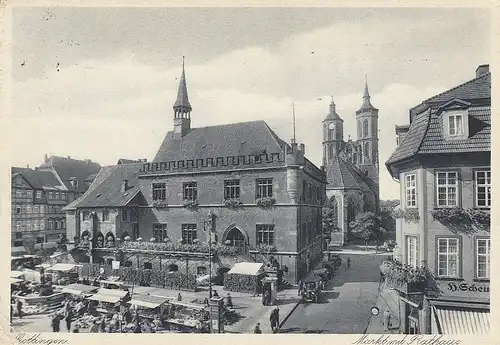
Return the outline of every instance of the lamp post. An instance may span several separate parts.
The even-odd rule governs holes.
[[[209,239],[208,238],[209,256],[209,298],[212,298],[212,263],[211,265],[212,257],[212,245],[213,217],[213,213],[209,210],[208,216],[208,220],[204,220],[204,230],[208,229]]]

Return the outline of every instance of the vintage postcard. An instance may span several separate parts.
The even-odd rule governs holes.
[[[122,333],[147,335],[152,342],[165,340],[158,335],[193,334],[178,341],[197,342],[205,333],[263,335],[266,341],[332,341],[354,344],[408,344],[457,345],[468,341],[494,343],[494,235],[490,237],[494,200],[493,133],[492,82],[498,50],[498,4],[491,2],[442,4],[345,2],[283,5],[269,3],[214,3],[96,2],[12,2],[2,4],[2,153],[5,172],[1,190],[4,268],[2,283],[2,340],[27,344],[63,344],[84,341],[86,333],[101,337],[98,341],[123,342]],[[337,337],[290,338],[282,336],[307,334]],[[244,341],[234,336],[219,341]]]

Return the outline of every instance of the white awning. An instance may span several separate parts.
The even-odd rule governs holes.
[[[443,307],[433,306],[433,308],[439,333],[442,334],[465,335],[490,335],[490,314],[488,310],[450,307]]]
[[[21,271],[11,271],[11,273],[10,277],[13,278],[20,278],[24,277],[25,273]]]
[[[120,301],[120,297],[111,295],[101,294],[100,295],[99,293],[92,296],[88,297],[89,300],[94,300],[104,302],[112,303],[116,303]]]
[[[49,271],[68,272],[78,266],[74,264],[72,264],[58,263],[47,269]]]
[[[23,280],[22,279],[14,278],[10,277],[12,278],[10,278],[11,284],[17,284],[23,282]]]
[[[134,296],[128,303],[132,304],[130,305],[135,305],[144,307],[149,308],[156,308],[168,301],[168,298],[163,298],[154,296],[140,295],[134,295]]]
[[[115,296],[119,298],[120,299],[124,298],[128,293],[128,291],[112,289],[99,288],[98,294],[106,295],[111,296]]]
[[[81,284],[72,284],[65,286],[62,290],[63,293],[68,293],[76,295],[87,294],[97,291],[99,289],[97,288],[98,287]]]
[[[251,275],[255,275],[253,276],[260,274],[262,271],[263,263],[258,263],[243,262],[239,263],[236,263],[233,268],[229,271],[228,270],[227,274],[234,274]]]

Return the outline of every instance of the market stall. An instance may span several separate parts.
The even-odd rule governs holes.
[[[232,269],[227,272],[224,277],[224,289],[229,291],[253,293],[259,293],[261,289],[261,279],[265,274],[263,268],[263,263],[240,262],[234,265]]]
[[[66,294],[78,296],[83,297],[87,297],[91,295],[97,291],[99,287],[97,287],[75,283],[63,287],[62,291],[61,292]]]
[[[48,278],[58,285],[67,285],[76,282],[78,279],[78,265],[74,264],[58,263],[46,269],[46,278]]]
[[[97,293],[87,298],[87,299],[91,301],[95,301],[94,305],[95,305],[97,311],[105,314],[112,313],[121,301],[127,301],[129,297],[128,291],[100,288]]]

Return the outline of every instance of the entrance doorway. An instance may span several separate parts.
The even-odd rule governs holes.
[[[228,245],[236,247],[240,249],[240,253],[245,253],[246,247],[246,241],[245,237],[241,231],[241,230],[236,227],[233,227],[227,234],[224,243]]]

